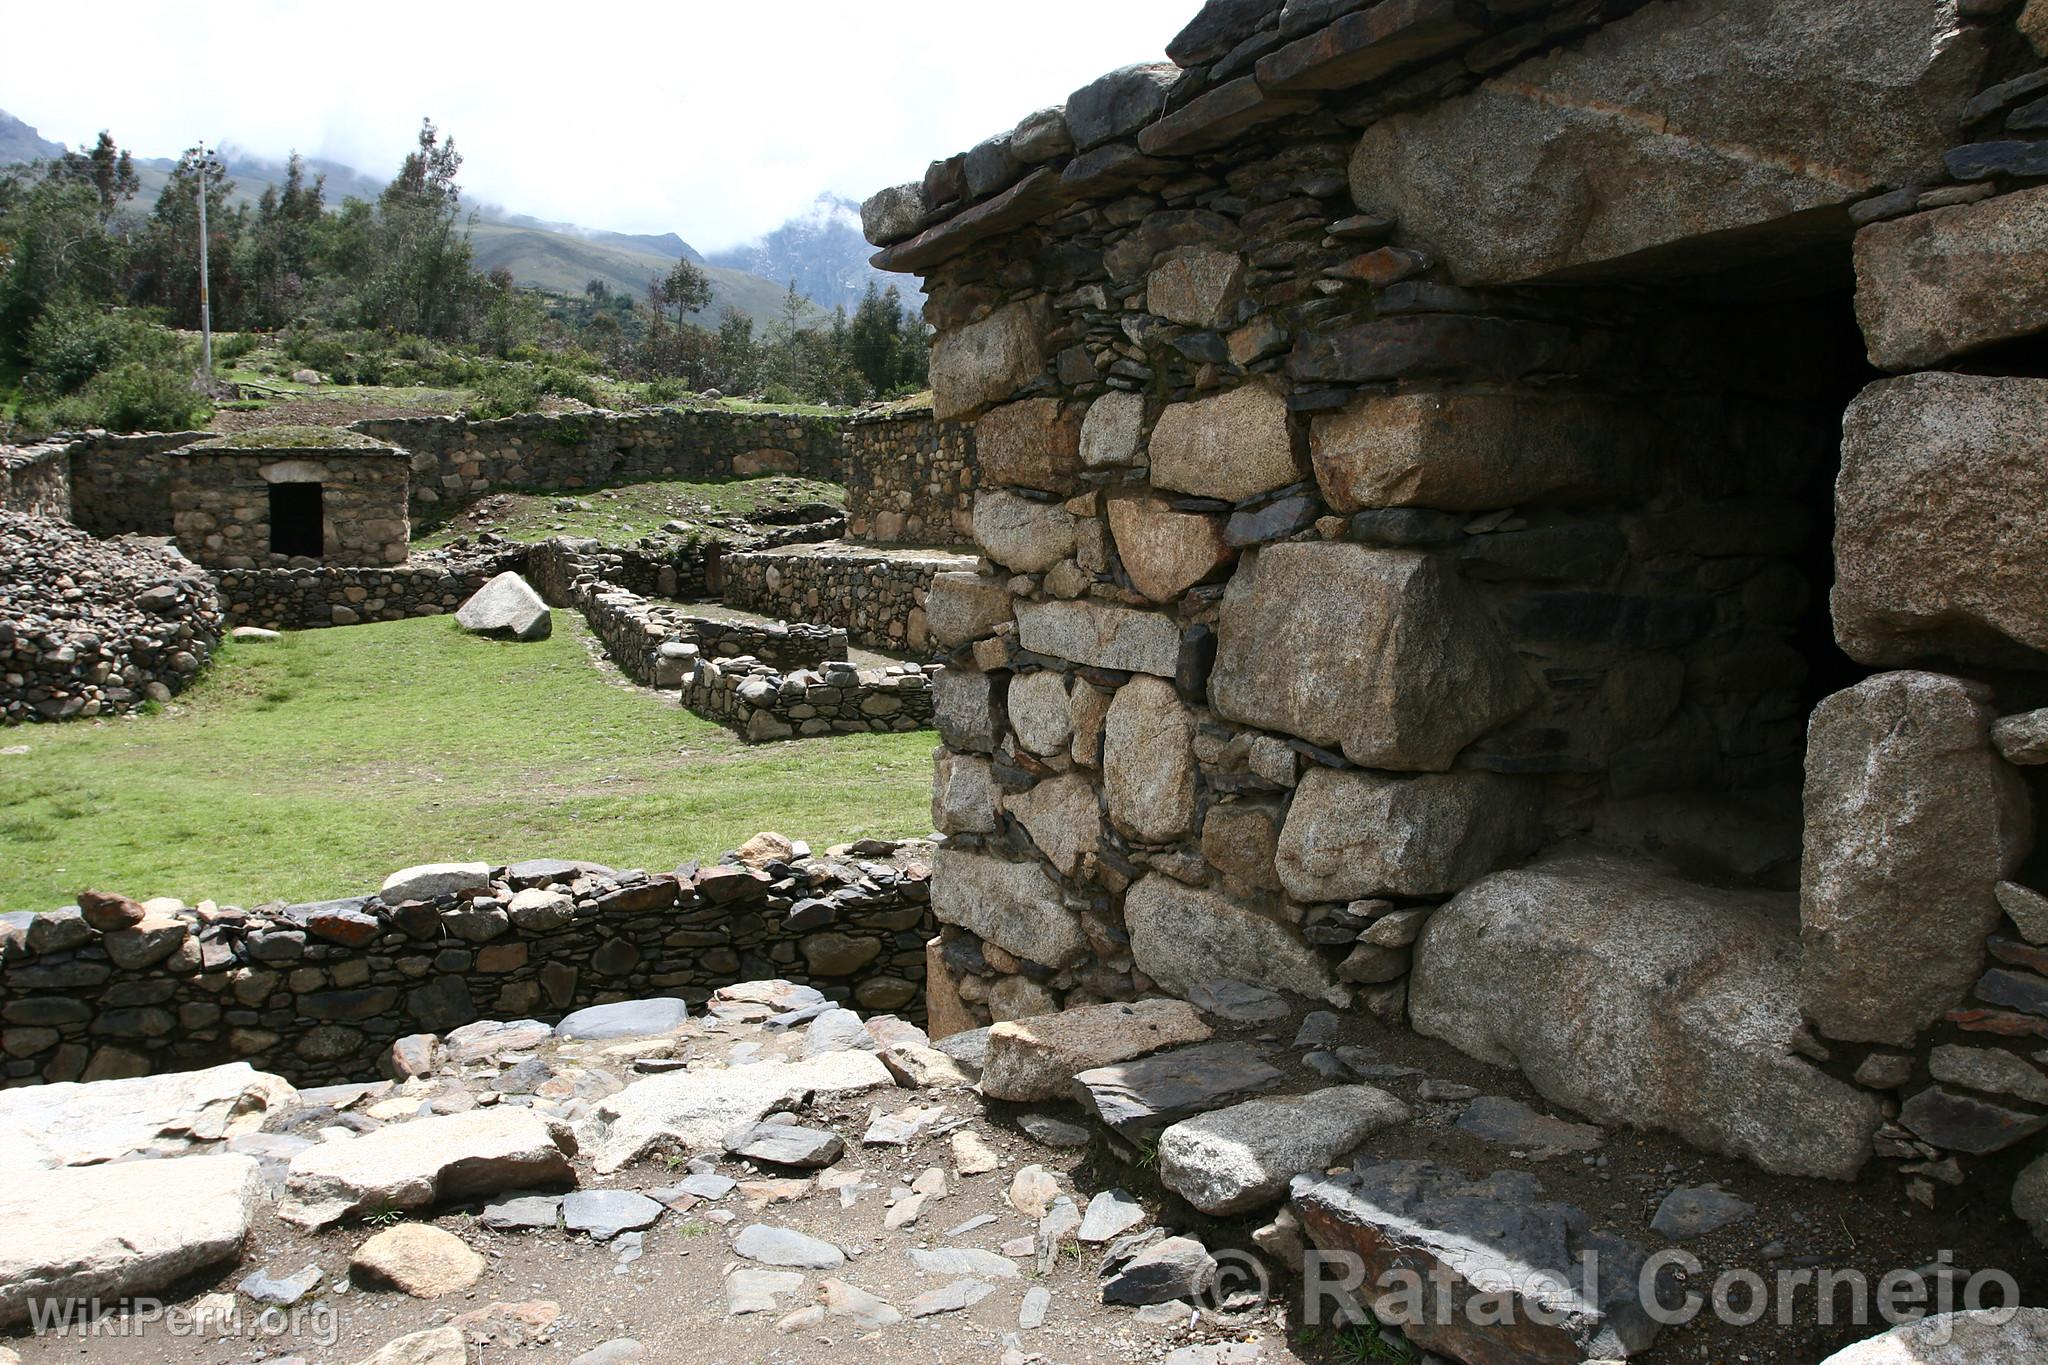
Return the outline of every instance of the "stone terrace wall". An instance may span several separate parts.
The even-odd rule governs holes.
[[[2018,765],[2048,757],[2044,633],[2043,336],[2048,333],[2048,143],[2037,141],[2048,39],[2035,5],[1818,0],[1338,5],[1214,0],[1167,48],[1173,64],[1119,70],[863,206],[878,266],[925,276],[936,417],[974,423],[979,482],[972,522],[988,568],[935,581],[926,615],[950,662],[940,679],[934,985],[975,1020],[1240,979],[1413,1023],[1600,1121],[1661,1128],[1781,1172],[1849,1179],[1876,1154],[1901,1162],[1911,1198],[1936,1207],[1950,1184],[2009,1180],[2048,1126],[2048,1074],[2004,1039],[2048,1036],[2048,900],[2016,881],[2038,831]],[[1856,398],[1876,366],[1983,370],[1887,379]],[[2048,1158],[2014,1198],[2048,1210]]]
[[[0,447],[0,509],[68,521],[72,515],[70,442],[55,442],[29,447]]]
[[[844,628],[854,643],[880,649],[924,654],[934,646],[926,625],[925,598],[935,575],[973,566],[970,556],[937,552],[880,551],[859,545],[838,543],[727,555],[721,564],[722,600],[737,608],[790,619],[829,622]]]
[[[863,670],[850,663],[827,663],[821,671],[808,668],[786,673],[758,660],[744,657],[730,660],[699,658],[683,680],[682,701],[696,713],[729,724],[751,743],[838,733],[874,733],[928,728],[934,718],[930,671],[917,664],[893,664],[878,670]]]
[[[479,422],[451,417],[377,419],[354,423],[351,429],[413,453],[412,512],[416,518],[446,513],[450,504],[478,494],[503,489],[565,489],[670,479],[706,480],[788,473],[841,483],[847,474],[840,419],[713,410],[670,409],[628,413],[527,414]]]
[[[844,429],[848,472],[846,478],[849,535],[854,539],[873,544],[942,545],[970,543],[975,461],[971,426],[956,422],[937,422],[929,407],[850,419]]]
[[[923,1018],[922,967],[928,930],[928,845],[864,842],[818,857],[781,843],[747,866],[735,862],[650,874],[551,859],[449,878],[449,894],[390,902],[368,897],[247,911],[205,903],[193,910],[155,903],[141,923],[101,933],[74,906],[51,914],[0,914],[0,1087],[135,1075],[243,1060],[303,1085],[371,1077],[394,1039],[415,1032],[441,1032],[478,1019],[558,1015],[589,1005],[666,993],[700,1004],[716,986],[751,977],[781,977],[813,985],[836,1001]]]
[[[525,572],[528,555],[522,546],[485,553],[424,555],[400,567],[348,567],[225,569],[215,575],[221,607],[229,626],[250,626],[278,630],[298,630],[451,614],[493,577],[504,571]]]

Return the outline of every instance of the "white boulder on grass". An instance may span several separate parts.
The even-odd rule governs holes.
[[[546,639],[551,634],[552,620],[548,606],[534,589],[516,572],[507,571],[490,580],[457,610],[456,619],[460,626],[474,633],[531,641]]]

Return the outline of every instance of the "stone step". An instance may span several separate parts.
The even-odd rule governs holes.
[[[1119,1134],[1130,1139],[1152,1133],[1178,1121],[1278,1087],[1287,1079],[1269,1060],[1270,1048],[1243,1042],[1213,1042],[1160,1053],[1143,1059],[1084,1070],[1073,1077],[1073,1092],[1084,1108]]]
[[[1599,852],[1567,851],[1475,883],[1433,915],[1417,944],[1409,997],[1412,1026],[1490,1064],[1518,1068],[1547,1100],[1602,1122],[1670,1132],[1706,1150],[1742,1157],[1774,1173],[1852,1180],[1869,1158],[1881,1116],[1876,1098],[1826,1074],[1794,1052],[1801,1027],[1798,922],[1790,895],[1720,889],[1684,881],[1645,861]]]

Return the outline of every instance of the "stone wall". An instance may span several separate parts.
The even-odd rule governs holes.
[[[865,670],[844,661],[786,672],[752,656],[726,660],[699,656],[682,680],[682,702],[697,714],[727,723],[751,743],[849,733],[905,732],[930,727],[933,719],[931,675],[922,665],[906,663]]]
[[[217,569],[311,567],[316,561],[336,565],[392,565],[405,563],[410,549],[410,524],[407,512],[408,470],[405,453],[386,447],[244,449],[231,438],[217,438],[170,454],[171,533],[197,561]],[[275,485],[318,485],[321,514],[320,554],[301,556],[276,552],[273,536],[272,492]]]
[[[128,712],[181,691],[206,665],[225,628],[205,573],[167,545],[127,540],[99,541],[63,521],[0,509],[0,723],[67,720]]]
[[[925,276],[936,417],[973,424],[979,475],[971,522],[986,566],[933,581],[925,618],[949,665],[938,681],[934,989],[955,1026],[1232,978],[1378,1014],[1525,1073],[1546,1097],[1603,1121],[1659,1128],[1782,1173],[1850,1179],[1882,1155],[1930,1207],[1975,1178],[2007,1182],[2048,1125],[2048,1074],[2007,1040],[2048,1037],[2048,902],[2020,881],[2036,823],[2016,764],[2048,759],[2038,573],[2048,541],[2040,485],[2048,214],[2038,213],[2040,54],[2012,29],[2013,6],[1802,0],[1328,6],[1214,0],[1168,48],[1173,64],[1121,69],[864,206],[878,266]],[[1874,372],[1969,365],[1985,375],[1924,374],[1866,385]]]
[[[53,442],[29,447],[0,447],[0,509],[68,521],[72,515],[72,504],[69,442]]]
[[[716,986],[751,977],[780,977],[813,985],[837,1001],[923,1018],[922,965],[928,929],[928,845],[860,842],[817,857],[772,835],[749,844],[748,858],[648,874],[550,858],[493,869],[481,863],[416,877],[374,896],[253,910],[213,905],[85,901],[96,909],[0,915],[0,1087],[134,1075],[242,1060],[306,1086],[373,1076],[392,1041],[408,1033],[444,1031],[475,1020],[552,1016],[610,1001],[671,994],[700,1005]]]
[[[71,520],[92,534],[107,537],[130,533],[157,536],[172,535],[169,452],[212,437],[208,432],[147,433],[131,435],[94,432],[69,438],[73,511]]]
[[[249,626],[277,630],[299,630],[451,614],[499,572],[526,570],[526,552],[521,546],[480,553],[443,553],[425,556],[398,567],[332,567],[224,569],[215,574],[220,605],[229,626]]]
[[[873,544],[954,545],[972,541],[971,514],[975,469],[972,429],[964,423],[935,421],[929,406],[849,419],[844,429],[848,471],[846,477],[849,535],[860,541]]]
[[[921,654],[934,648],[926,623],[925,597],[936,574],[973,567],[973,558],[958,554],[882,549],[843,542],[726,555],[721,564],[721,596],[729,606],[795,620],[828,622],[841,627],[855,643],[872,648]]]
[[[412,452],[412,512],[417,519],[445,516],[453,504],[482,493],[506,489],[570,489],[662,480],[710,480],[784,473],[841,483],[845,477],[845,451],[838,418],[712,410],[668,409],[626,413],[527,414],[482,421],[450,417],[376,419],[354,423],[350,429]]]

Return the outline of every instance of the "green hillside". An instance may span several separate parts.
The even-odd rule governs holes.
[[[478,269],[488,271],[505,267],[518,283],[571,295],[580,294],[590,279],[600,278],[615,291],[640,299],[650,282],[670,269],[674,259],[651,251],[630,250],[568,234],[500,223],[480,222],[472,229],[472,244]],[[727,305],[754,319],[758,333],[780,314],[786,286],[735,270],[703,266],[713,286],[712,303],[697,319],[713,328]],[[806,316],[812,321],[822,320],[822,314],[812,307]]]

